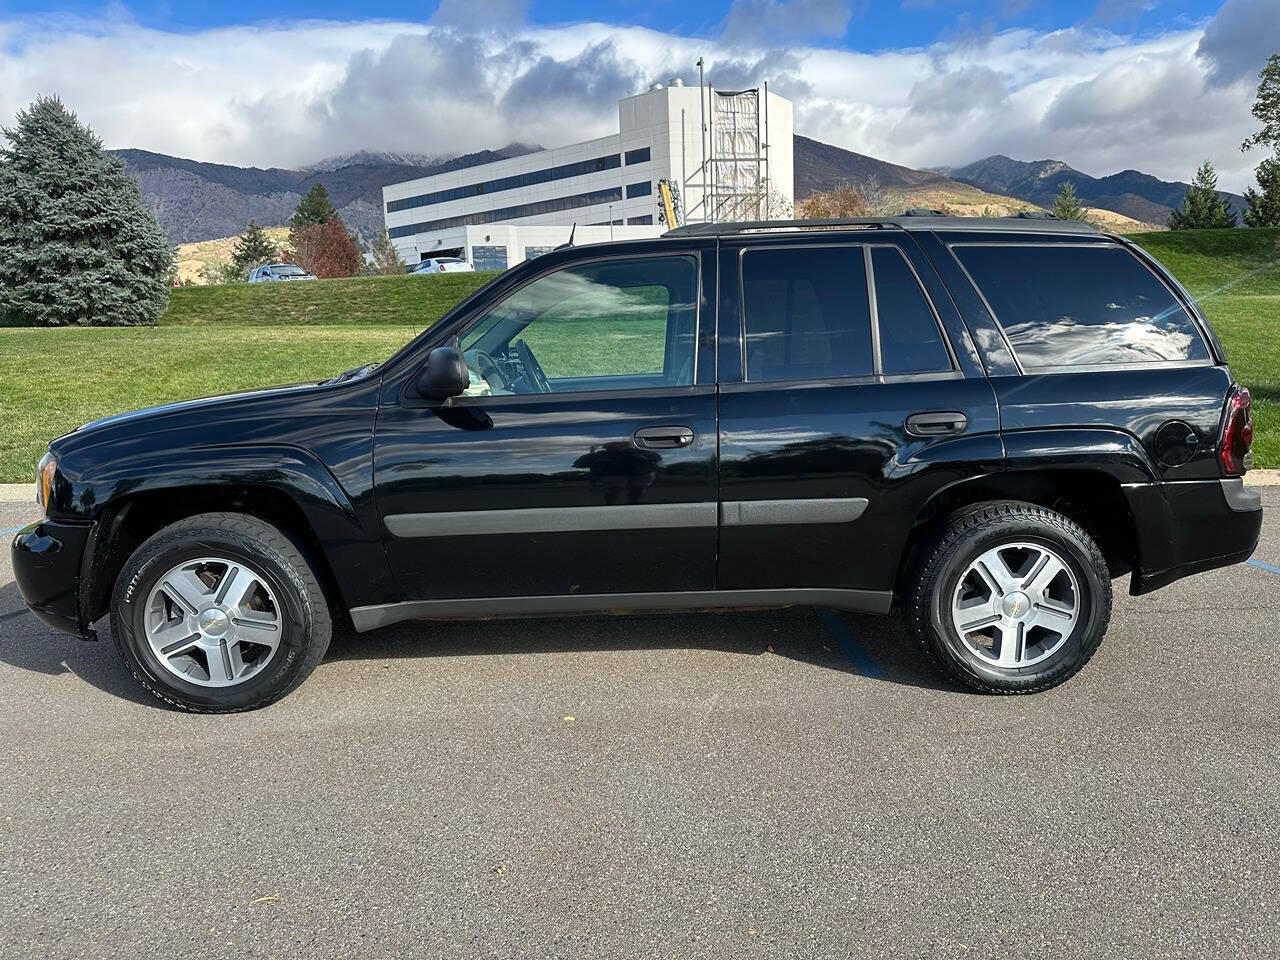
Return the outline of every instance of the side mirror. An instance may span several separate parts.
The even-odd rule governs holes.
[[[417,383],[417,390],[420,395],[430,399],[445,400],[463,393],[470,384],[470,376],[464,356],[458,348],[447,345],[434,348],[429,354],[427,362],[419,376]]]

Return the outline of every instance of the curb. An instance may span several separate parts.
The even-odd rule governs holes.
[[[0,503],[25,503],[35,508],[34,483],[0,484]],[[1280,486],[1280,470],[1253,470],[1246,475],[1245,482],[1247,486]]]
[[[0,503],[12,503],[25,502],[35,508],[35,495],[34,482],[29,483],[9,484],[0,484]]]

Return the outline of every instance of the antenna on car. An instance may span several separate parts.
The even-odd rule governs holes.
[[[555,247],[554,249],[558,251],[564,249],[574,247],[574,236],[576,232],[576,220],[571,229],[570,236],[566,242]]]

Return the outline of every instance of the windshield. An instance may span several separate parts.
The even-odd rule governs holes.
[[[306,272],[300,268],[294,265],[278,265],[270,268],[271,272],[278,276],[305,276]]]

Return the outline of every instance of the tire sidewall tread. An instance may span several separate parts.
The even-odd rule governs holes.
[[[969,689],[993,694],[1023,694],[1039,692],[1063,683],[1084,667],[1100,645],[1110,618],[1113,591],[1107,564],[1097,545],[1077,523],[1051,509],[1024,501],[992,501],[963,508],[944,519],[932,536],[925,538],[916,549],[904,575],[903,614],[907,629],[934,667]],[[967,654],[945,615],[956,578],[972,557],[1003,541],[1040,542],[1052,547],[1071,565],[1079,583],[1086,621],[1075,629],[1062,648],[1042,664],[1011,671],[981,668],[973,654]]]
[[[298,686],[322,660],[331,638],[332,620],[323,590],[301,548],[280,529],[252,515],[233,513],[207,513],[186,518],[160,530],[144,542],[127,561],[113,591],[110,619],[114,644],[126,666],[143,688],[171,708],[194,713],[221,713],[254,710],[282,698]],[[137,627],[159,566],[166,571],[186,558],[212,553],[246,560],[271,580],[289,626],[284,640],[295,653],[240,685],[218,688],[183,685],[175,678],[171,681],[163,673]]]

